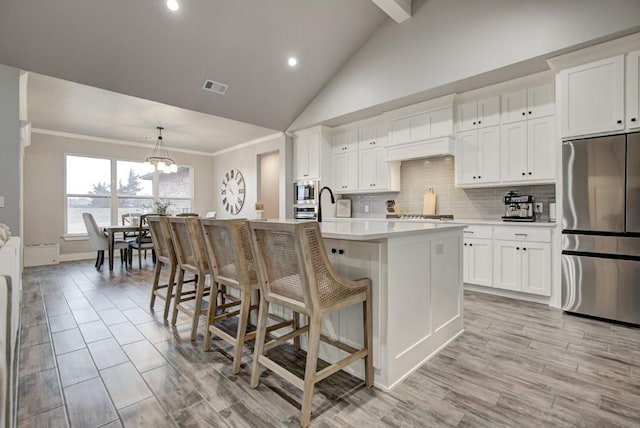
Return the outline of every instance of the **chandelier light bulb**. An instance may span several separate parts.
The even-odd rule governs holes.
[[[178,10],[179,8],[179,4],[177,0],[167,0],[166,4],[169,9],[170,10],[174,12]]]

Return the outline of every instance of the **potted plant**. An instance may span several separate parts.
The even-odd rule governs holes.
[[[165,215],[167,214],[167,210],[171,203],[172,202],[164,200],[154,201],[154,213],[161,215]]]

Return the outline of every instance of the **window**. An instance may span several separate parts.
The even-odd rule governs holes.
[[[191,167],[180,166],[177,173],[167,174],[155,171],[153,166],[138,162],[80,156],[66,155],[66,215],[65,234],[85,234],[86,230],[81,213],[88,212],[93,214],[98,224],[120,224],[121,214],[153,212],[154,202],[160,200],[170,201],[169,214],[191,211],[192,183]]]

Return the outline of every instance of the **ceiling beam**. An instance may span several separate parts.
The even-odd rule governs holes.
[[[372,0],[375,4],[399,24],[403,22],[411,17],[411,0]]]

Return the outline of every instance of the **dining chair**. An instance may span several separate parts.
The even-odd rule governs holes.
[[[134,240],[129,241],[129,265],[132,266],[132,262],[133,250],[137,250],[138,254],[139,269],[142,269],[142,259],[141,254],[144,250],[144,256],[146,261],[147,250],[152,250],[152,257],[154,264],[156,261],[156,257],[152,237],[149,233],[147,227],[147,219],[149,215],[144,214],[139,216],[138,223],[138,228]]]
[[[200,316],[207,314],[206,309],[203,305],[203,298],[211,293],[211,285],[207,285],[207,278],[211,274],[208,265],[205,246],[198,220],[194,217],[176,217],[169,217],[170,232],[178,264],[178,279],[174,302],[171,324],[175,326],[179,310],[184,313],[192,319],[191,341],[195,340]],[[185,277],[187,273],[195,274],[195,297],[190,293],[186,293],[184,289]],[[195,300],[193,308],[184,303],[191,300]],[[216,288],[214,284],[214,297]]]
[[[290,223],[249,221],[251,236],[261,290],[261,296],[251,381],[251,387],[256,388],[259,382],[260,366],[266,367],[303,391],[300,425],[304,427],[308,426],[311,416],[311,406],[315,384],[363,357],[365,368],[365,384],[369,387],[373,386],[372,343],[372,305],[371,282],[368,278],[354,281],[343,278],[337,273],[328,259],[317,222]],[[363,349],[358,349],[321,334],[323,316],[355,304],[363,304]],[[308,332],[307,354],[304,380],[300,378],[267,356],[265,352],[296,336]],[[265,342],[268,312],[271,303],[277,304],[307,316],[310,322],[288,334]],[[320,340],[347,353],[346,357],[316,372]]]
[[[148,224],[156,256],[156,262],[154,278],[151,294],[150,309],[154,308],[156,297],[165,300],[163,317],[167,320],[170,307],[170,303],[174,296],[174,290],[176,273],[178,264],[171,238],[169,222],[167,216],[149,215],[146,219]],[[166,284],[160,284],[161,272],[165,266],[169,269],[168,279]],[[160,292],[166,289],[166,294]]]
[[[125,213],[121,215],[121,222],[123,226],[127,226],[136,224],[136,222],[139,224],[141,214],[139,213]],[[135,237],[136,233],[137,232],[123,232],[123,238]]]
[[[217,304],[216,299],[210,299],[207,321],[207,328],[203,349],[208,352],[212,334],[216,335],[234,347],[234,355],[232,369],[232,374],[237,374],[240,370],[241,359],[245,341],[255,339],[255,331],[247,334],[250,312],[258,309],[258,300],[252,305],[252,297],[258,297],[259,286],[251,244],[247,219],[238,219],[218,220],[210,218],[199,219],[207,252],[208,262],[212,272],[214,280],[220,291],[223,286],[237,290],[240,294],[240,299],[235,301],[231,299],[229,303]],[[238,316],[236,336],[233,337],[216,325],[221,321]],[[283,321],[279,319],[279,323],[268,327],[268,331],[272,331],[292,325],[292,321]],[[240,308],[229,313],[229,308]]]
[[[85,226],[90,239],[90,242],[93,249],[97,251],[97,255],[95,263],[95,267],[99,270],[104,262],[104,253],[108,250],[109,246],[108,238],[99,227],[94,217],[91,213],[83,213],[82,215]],[[129,244],[129,242],[120,240],[116,240],[114,243],[114,250],[119,248],[121,257],[121,264],[124,262],[127,266],[127,259]]]

